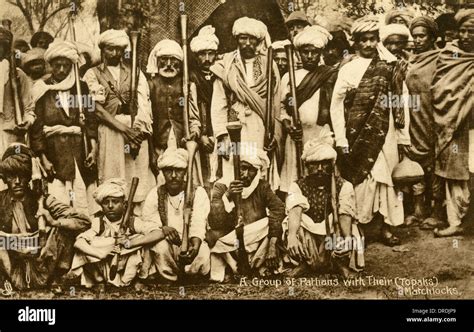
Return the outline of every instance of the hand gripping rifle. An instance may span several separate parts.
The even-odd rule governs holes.
[[[238,258],[238,267],[239,273],[246,275],[250,272],[250,267],[244,241],[244,226],[243,213],[241,201],[242,199],[241,195],[233,196],[233,202],[234,200],[236,214],[235,227],[236,235],[238,242],[237,252]],[[242,125],[237,122],[227,124],[227,129],[231,143],[233,156],[234,180],[240,180],[240,153],[241,133]]]
[[[294,60],[294,55],[293,44],[288,44],[290,45],[285,45],[285,49],[288,59],[288,68],[290,88],[291,95],[292,117],[292,125],[298,129],[301,129],[301,124],[296,97],[296,83],[295,74],[294,67],[295,69]],[[304,174],[303,164],[301,159],[303,148],[302,140],[295,140],[296,154],[297,169],[298,179],[300,179]]]
[[[130,220],[133,216],[133,209],[134,205],[133,202],[134,198],[138,185],[139,181],[139,177],[133,177],[132,180],[129,193],[126,210],[122,218],[120,225],[119,233],[117,239],[121,235],[125,234],[129,226]],[[110,272],[110,280],[115,279],[117,272],[118,268],[118,264],[120,253],[116,253],[113,258],[111,263]]]

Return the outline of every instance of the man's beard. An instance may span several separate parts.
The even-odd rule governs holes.
[[[108,66],[118,66],[120,62],[120,57],[115,57],[113,58],[108,58],[106,61]]]
[[[256,53],[254,49],[250,47],[242,47],[240,50],[240,52],[243,58],[247,59],[251,59],[251,58],[255,57]]]
[[[312,186],[319,187],[323,186],[326,187],[330,186],[331,182],[331,176],[329,175],[321,175],[311,174],[307,176],[308,184],[309,182]]]

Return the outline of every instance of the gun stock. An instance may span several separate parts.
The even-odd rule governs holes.
[[[126,233],[131,218],[133,214],[133,202],[134,198],[139,182],[139,177],[133,177],[132,180],[129,193],[126,210],[122,218],[120,225],[119,235]],[[116,253],[112,260],[110,271],[110,276],[109,274],[111,280],[115,279],[117,272],[118,266],[118,262],[120,254]]]

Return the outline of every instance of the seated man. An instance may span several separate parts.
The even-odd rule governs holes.
[[[142,252],[146,251],[148,245],[155,243],[165,237],[156,224],[144,222],[135,216],[130,218],[126,234],[119,234],[120,225],[127,206],[127,189],[125,180],[117,178],[111,178],[98,187],[94,193],[94,198],[103,210],[92,222],[91,228],[78,236],[74,246],[78,251],[74,257],[72,269],[73,273],[81,276],[81,285],[90,288],[95,285],[108,283],[118,287],[129,285],[139,273],[142,262]],[[113,279],[109,276],[113,258],[116,253],[120,253],[117,274]]]
[[[180,247],[182,240],[183,224],[185,209],[185,192],[187,176],[188,154],[184,149],[169,148],[158,158],[158,167],[164,175],[165,184],[156,187],[149,192],[145,200],[142,216],[144,220],[153,222],[159,226],[163,233],[164,239],[159,242],[150,250],[142,268],[143,276],[157,274],[168,282],[178,281],[178,275],[182,275],[183,271],[186,275],[207,276],[210,270],[209,253],[209,247],[203,240],[205,235],[207,218],[210,208],[209,199],[205,189],[200,186],[192,188],[192,208],[189,225],[189,250],[183,257],[180,252]]]
[[[342,274],[348,278],[351,274],[349,268],[358,271],[364,266],[363,243],[355,218],[354,199],[344,193],[344,179],[337,177],[337,183],[331,179],[337,154],[333,148],[334,140],[327,124],[321,131],[318,137],[312,139],[305,144],[302,159],[305,163],[307,176],[290,184],[286,205],[288,211],[288,216],[283,223],[284,236],[289,255],[284,256],[284,261],[299,266],[291,273],[297,275],[308,270],[319,270],[329,267],[331,250],[337,266]],[[334,221],[333,206],[336,202],[336,197],[331,194],[333,190],[339,193],[338,223]]]
[[[58,278],[69,270],[72,258],[75,236],[89,227],[90,222],[86,216],[77,213],[67,205],[61,203],[51,196],[47,196],[43,206],[39,206],[39,197],[29,187],[33,169],[32,152],[27,146],[20,143],[15,143],[7,148],[0,163],[0,171],[1,177],[9,188],[0,192],[0,239],[3,245],[0,249],[0,278],[12,283],[14,288],[21,290],[27,288],[34,288],[54,284]],[[41,215],[45,220],[47,226],[44,230],[39,220]],[[61,291],[58,287],[52,291]]]
[[[237,239],[235,228],[236,215],[235,206],[235,199],[237,195],[242,195],[241,206],[244,225],[243,230],[245,247],[248,257],[250,268],[262,275],[268,272],[272,272],[278,269],[280,264],[277,246],[277,241],[281,239],[282,231],[281,223],[285,216],[285,205],[271,189],[269,183],[261,179],[261,175],[269,166],[269,159],[261,149],[253,154],[242,154],[240,165],[240,180],[233,180],[228,184],[216,182],[214,186],[209,217],[209,223],[210,229],[207,237],[211,247],[211,280],[220,282],[224,281],[227,264],[231,268],[233,273],[237,273],[237,259],[235,259]]]

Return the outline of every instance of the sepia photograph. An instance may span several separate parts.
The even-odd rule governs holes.
[[[156,303],[214,300],[216,305],[243,300],[284,300],[369,301],[372,306],[392,301],[406,306],[395,318],[413,327],[433,324],[449,329],[460,323],[456,300],[474,300],[474,129],[474,0],[0,0],[0,304],[13,310],[9,319],[27,328],[31,322],[41,322],[46,329],[63,319],[59,307],[75,301],[83,307],[152,300]]]

